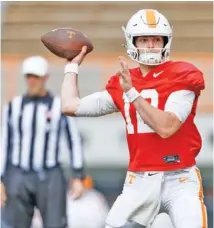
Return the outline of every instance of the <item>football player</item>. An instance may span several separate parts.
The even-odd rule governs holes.
[[[207,228],[206,210],[203,200],[203,193],[200,172],[196,165],[195,159],[201,148],[201,137],[194,123],[198,99],[205,86],[202,72],[190,63],[182,61],[170,61],[169,57],[172,38],[172,29],[166,17],[155,10],[149,9],[139,11],[131,17],[124,31],[128,56],[134,61],[139,62],[139,67],[130,70],[124,57],[119,57],[120,69],[116,75],[112,76],[106,86],[106,90],[92,94],[83,98],[79,97],[77,81],[79,66],[86,55],[86,47],[83,48],[81,53],[65,65],[64,73],[65,75],[61,91],[62,111],[65,115],[74,116],[100,116],[116,112],[120,112],[125,120],[128,146],[130,158],[127,174],[122,193],[117,199],[109,213],[106,222],[106,228],[112,228],[145,227],[150,225],[158,213],[160,206],[164,207],[171,219],[175,228]]]

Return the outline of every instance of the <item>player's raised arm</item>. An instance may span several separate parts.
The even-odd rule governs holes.
[[[80,54],[75,57],[71,62],[67,62],[64,69],[64,78],[61,89],[61,109],[63,114],[67,115],[74,116],[80,103],[79,93],[77,84],[78,84],[78,77],[79,66],[85,57],[87,48],[84,46],[81,51]]]
[[[100,116],[112,113],[118,111],[111,97],[107,91],[98,92],[85,97],[80,99],[79,95],[78,86],[78,74],[79,66],[83,60],[86,54],[86,47],[83,47],[81,53],[77,56],[70,62],[66,63],[64,74],[65,74],[61,90],[61,97],[62,105],[61,109],[63,114],[70,116]]]

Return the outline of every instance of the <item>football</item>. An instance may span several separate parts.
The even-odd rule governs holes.
[[[77,30],[73,28],[59,28],[48,32],[45,34],[41,36],[41,40],[47,49],[54,54],[59,57],[69,60],[71,60],[81,52],[83,46],[87,46],[87,50],[86,54],[90,53],[93,49],[93,45],[89,38],[84,34],[78,30]]]

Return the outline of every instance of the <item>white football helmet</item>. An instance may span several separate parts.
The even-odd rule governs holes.
[[[127,45],[126,44],[127,52],[128,56],[133,60],[146,65],[158,65],[163,63],[167,61],[169,56],[172,38],[172,28],[166,18],[156,10],[149,9],[145,9],[139,11],[131,17],[127,24],[126,28],[122,27],[123,31],[124,31]],[[135,46],[134,42],[134,38],[140,36],[164,36],[164,48],[142,48],[140,49]]]

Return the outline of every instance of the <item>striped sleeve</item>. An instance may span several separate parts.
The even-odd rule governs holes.
[[[65,129],[67,141],[69,149],[71,162],[71,166],[72,170],[73,178],[84,178],[84,164],[83,151],[82,147],[81,138],[75,121],[73,117],[70,117],[64,116],[65,118]]]
[[[1,140],[1,174],[1,178],[3,178],[5,171],[7,163],[8,156],[10,148],[11,129],[10,124],[10,119],[12,111],[12,106],[10,102],[8,105],[4,106],[2,114],[1,125],[2,123]]]

